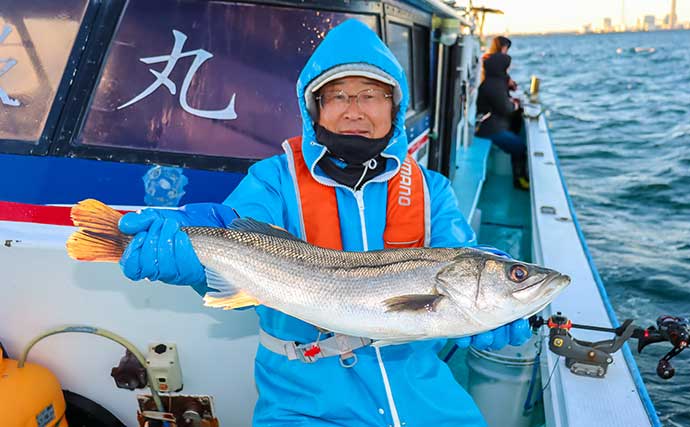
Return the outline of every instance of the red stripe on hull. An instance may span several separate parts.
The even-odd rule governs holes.
[[[0,221],[24,222],[31,223],[67,226],[72,226],[73,224],[70,216],[71,206],[54,206],[38,205],[4,201],[0,201]],[[129,211],[119,211],[125,213]]]

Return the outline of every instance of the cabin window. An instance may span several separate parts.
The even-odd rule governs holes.
[[[246,159],[259,159],[282,152],[281,144],[286,138],[301,134],[301,119],[295,93],[295,84],[302,67],[329,29],[350,18],[358,18],[378,31],[378,16],[253,4],[217,2],[171,2],[163,0],[130,0],[127,5],[113,41],[76,144],[84,147],[111,148]]]
[[[71,0],[49,1],[24,0],[10,3],[0,7],[0,141],[2,141],[2,151],[11,152],[20,152],[28,150],[39,143],[49,120],[50,112],[56,98],[69,57],[87,8],[88,0]]]
[[[430,79],[429,77],[430,61],[430,32],[428,28],[420,25],[414,25],[413,30],[413,50],[414,72],[414,110],[418,112],[426,110],[429,105]]]
[[[408,106],[408,110],[414,109],[415,105],[415,88],[412,84],[414,78],[412,66],[412,31],[411,27],[394,22],[388,22],[387,27],[387,34],[388,46],[404,70],[407,78],[408,87],[410,92],[410,102]]]

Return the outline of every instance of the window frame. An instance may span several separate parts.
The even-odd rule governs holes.
[[[0,139],[0,154],[31,155],[46,155],[50,153],[51,146],[54,144],[55,136],[59,129],[59,125],[64,108],[68,101],[74,74],[85,55],[84,52],[98,17],[106,7],[98,0],[88,0],[84,14],[75,38],[74,43],[68,55],[64,70],[54,96],[50,104],[45,124],[38,140],[32,141],[12,139]],[[115,3],[125,0],[114,0]]]
[[[415,68],[415,73],[420,70],[426,69],[426,75],[421,78],[426,77],[425,87],[426,91],[426,99],[424,104],[419,107],[415,104],[415,111],[426,111],[430,109],[432,95],[431,74],[432,53],[431,38],[432,30],[430,26],[429,27],[415,23],[413,26],[413,65]],[[420,46],[415,37],[415,30],[418,29],[426,30],[426,38],[427,44]],[[425,58],[419,58],[418,55],[426,48],[426,54]],[[417,85],[419,76],[416,76],[415,83],[415,93],[418,89]],[[415,103],[420,102],[416,92],[415,99]],[[426,61],[421,62],[421,59],[426,59]]]
[[[246,173],[250,166],[263,159],[252,159],[150,150],[141,150],[128,147],[122,148],[75,144],[75,139],[81,132],[109,53],[112,41],[117,31],[117,27],[124,11],[125,0],[115,0],[120,3],[120,8],[111,8],[108,14],[103,16],[101,21],[96,23],[96,27],[103,26],[104,30],[99,32],[88,45],[82,59],[83,67],[78,69],[70,97],[70,102],[65,107],[58,134],[54,140],[49,153],[53,155],[127,163],[166,165],[205,170]],[[316,10],[364,15],[375,18],[378,33],[381,38],[383,31],[383,4],[362,0],[329,2],[325,6],[323,1],[313,0],[305,0],[298,3],[283,1],[250,1],[234,0],[233,3],[256,4],[269,6],[286,7],[303,10]]]
[[[26,141],[0,140],[0,153],[45,156],[73,157],[95,160],[104,160],[123,163],[172,165],[197,169],[246,173],[248,167],[262,159],[250,159],[125,148],[78,145],[73,142],[81,131],[110,51],[110,47],[128,0],[115,0],[104,2],[97,0],[89,0],[85,14],[77,35],[40,139],[33,144]],[[406,121],[415,122],[430,113],[433,102],[431,63],[434,59],[431,51],[427,56],[428,61],[427,104],[417,111],[416,98],[416,85],[419,49],[430,49],[432,42],[432,13],[395,0],[385,0],[378,2],[363,0],[302,0],[298,2],[286,0],[261,0],[257,1],[235,0],[236,3],[255,4],[284,7],[307,10],[319,10],[367,15],[375,19],[379,36],[386,42],[388,37],[387,24],[391,22],[409,27],[411,45],[410,108],[406,114]],[[429,35],[429,46],[419,46],[414,35],[416,26],[425,28]]]
[[[413,26],[406,21],[398,18],[386,18],[386,43],[390,49],[390,36],[389,31],[393,25],[403,27],[409,31],[409,38],[410,42],[407,50],[410,57],[408,79],[408,86],[409,98],[408,109],[406,113],[406,117],[413,114],[415,112],[414,105],[415,93],[414,84],[415,80],[413,38]]]
[[[409,90],[410,98],[408,111],[406,113],[406,121],[410,122],[414,122],[429,114],[431,107],[433,97],[431,87],[432,87],[431,62],[433,58],[431,50],[432,32],[432,14],[414,8],[396,1],[386,1],[384,4],[384,15],[385,27],[383,33],[386,37],[385,41],[388,45],[388,27],[390,23],[408,27],[410,31],[411,71]],[[426,57],[427,63],[423,65],[427,70],[428,81],[426,82],[427,98],[427,104],[418,110],[415,102],[417,98],[416,89],[416,82],[420,77],[416,75],[418,70],[419,52],[420,49],[425,49],[429,52]],[[415,27],[422,27],[426,29],[429,36],[428,45],[424,46],[419,46],[415,39],[414,35]]]

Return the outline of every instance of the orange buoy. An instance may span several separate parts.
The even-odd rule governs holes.
[[[4,427],[68,427],[65,417],[66,405],[60,383],[50,370],[39,365],[27,363],[20,369],[16,360],[3,358],[2,351],[0,351],[0,425]]]

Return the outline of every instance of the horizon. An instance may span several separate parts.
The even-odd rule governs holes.
[[[625,31],[603,32],[597,32],[583,33],[582,31],[572,30],[557,31],[537,32],[516,32],[512,31],[509,33],[502,32],[492,33],[488,33],[484,30],[484,37],[490,38],[502,35],[507,35],[511,37],[545,36],[552,35],[596,35],[638,33],[652,33],[658,31],[664,32],[673,31],[690,31],[690,28],[679,28],[674,30],[658,29],[650,31],[638,31],[631,29]]]
[[[535,34],[581,32],[584,26],[589,25],[595,28],[601,28],[605,18],[610,18],[614,27],[619,27],[624,17],[626,27],[632,27],[646,15],[654,15],[657,20],[663,20],[664,16],[670,13],[671,5],[671,0],[656,1],[652,2],[648,0],[620,0],[603,2],[594,0],[580,0],[576,2],[559,0],[523,0],[519,2],[502,0],[484,0],[483,2],[474,4],[502,10],[504,15],[487,15],[484,30],[485,34]],[[690,0],[677,0],[676,9],[677,22],[681,23],[690,21]],[[624,15],[622,8],[625,4]]]

